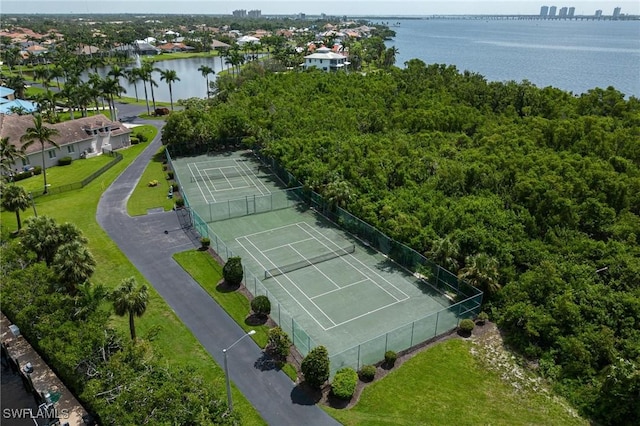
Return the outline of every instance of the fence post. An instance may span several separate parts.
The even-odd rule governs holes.
[[[412,324],[412,330],[411,334],[410,347],[413,347],[414,327],[415,329],[415,321],[413,321]]]
[[[439,316],[441,311],[438,311],[436,315],[436,321],[434,333],[434,338],[437,335],[438,325],[439,320]]]
[[[388,348],[388,337],[389,333],[386,333],[385,336],[385,353],[387,352]]]
[[[361,345],[358,345],[358,349],[357,362],[356,367],[357,365],[357,370],[361,369],[360,368],[360,355]]]

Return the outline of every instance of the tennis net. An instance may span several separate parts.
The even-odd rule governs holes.
[[[265,270],[265,279],[274,277],[320,263],[355,252],[355,243],[345,248],[340,248],[336,250],[289,264],[267,270]]]
[[[224,172],[220,171],[212,173],[211,172],[206,174],[194,175],[191,176],[191,183],[198,182],[219,180],[223,180],[229,178],[238,177],[242,177],[247,176],[247,172],[241,170],[237,170],[226,171]]]

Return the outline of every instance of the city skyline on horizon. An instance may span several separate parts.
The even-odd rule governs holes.
[[[604,15],[611,16],[616,7],[621,7],[622,14],[640,15],[640,2],[608,0],[590,1],[555,0],[551,1],[487,0],[462,0],[440,1],[399,0],[375,1],[358,0],[318,2],[314,0],[282,1],[251,0],[247,1],[181,1],[177,3],[171,0],[141,1],[120,1],[104,2],[100,0],[73,0],[69,1],[53,0],[3,0],[0,6],[0,14],[182,14],[205,15],[231,15],[234,10],[242,9],[251,10],[260,10],[263,15],[295,15],[301,13],[309,15],[352,16],[399,16],[460,15],[539,15],[542,6],[568,6],[575,7],[575,15],[593,16],[596,10],[602,10]]]

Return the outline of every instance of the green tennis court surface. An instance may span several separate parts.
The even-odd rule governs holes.
[[[286,190],[283,184],[249,152],[213,157],[200,156],[175,160],[174,167],[191,206],[228,248],[226,254],[240,256],[246,269],[251,272],[253,283],[246,279],[247,288],[255,294],[264,286],[272,300],[272,318],[286,329],[303,328],[311,345],[325,345],[332,356],[332,371],[342,365],[352,365],[354,356],[360,364],[377,362],[386,349],[405,348],[429,339],[457,325],[456,313],[447,309],[453,303],[431,287],[381,254],[344,232],[301,202],[296,196],[295,190]],[[280,323],[290,321],[289,314],[295,322],[288,327]]]

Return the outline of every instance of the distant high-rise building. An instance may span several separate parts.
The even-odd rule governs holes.
[[[603,11],[599,9],[595,11],[595,17],[597,18],[601,18],[603,14]]]
[[[261,16],[261,10],[251,10],[247,12],[247,16],[250,18],[260,18]]]
[[[247,11],[245,10],[234,10],[232,13],[233,16],[239,18],[245,18],[247,15]]]
[[[575,15],[575,7],[569,7],[568,12],[568,17],[574,17]]]
[[[559,17],[564,18],[566,18],[567,17],[568,9],[567,7],[561,7],[559,11]]]
[[[620,17],[621,9],[620,7],[615,7],[613,13],[613,19],[618,18]]]
[[[540,15],[541,17],[545,17],[548,16],[549,8],[548,6],[542,6],[540,11]]]
[[[556,12],[557,8],[556,6],[551,6],[549,9],[549,15],[550,17],[554,17],[556,16]]]

